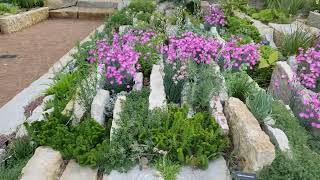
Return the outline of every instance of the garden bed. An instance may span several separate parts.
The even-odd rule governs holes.
[[[46,6],[41,8],[33,9],[28,11],[17,14],[5,16],[0,16],[0,29],[1,33],[11,33],[19,31],[25,28],[29,27],[42,21],[47,19],[49,16],[49,10]]]
[[[309,137],[296,119],[284,105],[273,99],[271,94],[278,95],[258,87],[261,85],[267,89],[270,79],[272,87],[281,74],[276,74],[279,70],[279,53],[271,47],[263,43],[259,30],[248,21],[235,17],[232,11],[215,6],[206,7],[205,14],[199,14],[198,4],[180,4],[179,8],[168,4],[161,4],[162,13],[157,11],[155,1],[133,0],[127,8],[117,12],[106,21],[104,31],[95,34],[91,40],[79,46],[73,57],[75,61],[54,78],[54,82],[46,92],[42,105],[45,112],[40,120],[25,124],[25,134],[33,140],[38,148],[35,154],[22,171],[22,179],[36,176],[43,178],[79,179],[79,175],[94,179],[132,178],[141,179],[199,179],[208,180],[216,178],[227,179],[240,177],[239,171],[250,173],[245,175],[266,179],[279,177],[285,172],[292,172],[286,177],[294,179],[303,179],[306,175],[310,179],[319,178],[317,161],[320,156],[307,142]],[[44,166],[38,166],[48,157],[54,157]],[[301,140],[293,133],[296,129],[300,132]],[[306,162],[302,169],[298,161]],[[273,78],[270,73],[275,67]],[[299,143],[304,148],[298,148]],[[303,152],[309,155],[302,156]]]

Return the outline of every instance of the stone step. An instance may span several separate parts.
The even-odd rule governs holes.
[[[52,10],[49,12],[50,18],[59,18],[78,19],[103,19],[110,15],[114,12],[114,9],[112,8],[90,8],[78,7],[74,6],[72,7],[55,10]]]
[[[78,7],[95,8],[117,8],[118,6],[118,2],[119,4],[120,0],[79,0],[77,4]]]

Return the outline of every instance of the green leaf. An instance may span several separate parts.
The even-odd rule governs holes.
[[[275,51],[269,55],[269,60],[268,61],[270,65],[276,64],[274,63],[278,60],[279,56],[279,53],[276,51]]]
[[[267,60],[263,58],[261,58],[259,65],[258,69],[259,68],[260,69],[265,68],[270,66]]]

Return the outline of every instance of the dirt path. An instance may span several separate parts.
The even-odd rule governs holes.
[[[74,46],[77,41],[80,41],[88,35],[93,30],[103,23],[100,21],[74,20],[67,20],[59,19],[57,20],[48,20],[17,33],[6,35],[0,34],[0,108],[22,90],[45,73],[47,72],[49,68]],[[16,55],[16,57],[3,57],[3,54]]]

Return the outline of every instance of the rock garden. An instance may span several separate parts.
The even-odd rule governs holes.
[[[78,44],[51,69],[50,82],[24,107],[23,118],[18,126],[8,125],[6,131],[0,132],[0,179],[9,180],[13,179],[32,180],[56,179],[67,180],[81,179],[86,180],[151,180],[162,179],[166,180],[259,179],[298,179],[315,180],[320,178],[320,57],[319,18],[320,2],[311,0],[307,2],[300,0],[274,0],[255,1],[237,0],[217,1],[179,0],[173,1],[133,0],[119,2],[118,9],[87,39]],[[16,6],[5,4],[10,9]],[[10,119],[6,119],[9,125]]]

